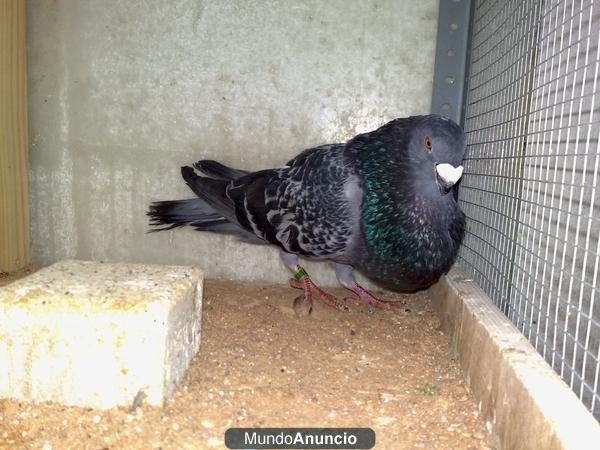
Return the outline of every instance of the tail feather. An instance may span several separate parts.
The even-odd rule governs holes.
[[[181,168],[182,177],[190,188],[199,198],[170,201],[161,201],[152,203],[147,214],[150,218],[150,225],[155,228],[149,231],[161,231],[189,225],[200,231],[204,231],[235,235],[242,241],[255,244],[266,244],[265,241],[243,227],[238,221],[233,201],[227,196],[226,191],[229,182],[248,173],[229,168],[215,161],[204,160],[194,164],[194,167],[210,177],[199,176],[192,167],[186,166]]]
[[[185,165],[181,170],[182,176],[188,186],[195,194],[203,200],[216,212],[231,222],[238,224],[234,205],[232,201],[226,194],[227,186],[229,182],[225,180],[221,180],[198,176],[193,168]]]
[[[230,181],[241,177],[249,173],[249,172],[228,167],[214,160],[201,160],[192,165],[194,167],[205,175],[211,178],[221,180],[226,180]]]
[[[225,218],[217,213],[205,202],[199,198],[185,200],[165,201],[153,202],[150,206],[147,214],[150,218],[150,225],[157,228],[150,231],[159,231],[171,229],[195,223],[212,222],[228,222]]]
[[[227,221],[221,222],[216,221],[212,222],[198,222],[189,224],[199,231],[211,232],[221,234],[228,234],[236,236],[240,241],[257,245],[262,245],[267,244],[267,242],[253,234],[245,230],[233,223]]]

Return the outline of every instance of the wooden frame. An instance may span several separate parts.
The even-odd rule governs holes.
[[[470,278],[465,270],[458,264],[428,291],[441,323],[441,327],[450,339],[450,345],[460,364],[470,389],[479,405],[482,415],[501,449],[570,449],[577,450],[598,448],[600,441],[600,425],[570,389],[536,351],[525,337],[493,303],[480,287]]]
[[[29,217],[27,100],[26,37],[26,11],[25,0],[0,0],[0,272],[12,271],[26,266],[29,262]]]

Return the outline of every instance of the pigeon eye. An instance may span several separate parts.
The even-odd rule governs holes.
[[[427,136],[425,139],[424,144],[428,151],[431,151],[432,149],[432,143],[431,139]]]

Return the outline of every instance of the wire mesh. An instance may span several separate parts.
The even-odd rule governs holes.
[[[600,64],[600,8],[591,0],[481,0],[474,3],[471,28],[470,57],[463,125],[469,142],[459,200],[468,218],[467,232],[460,258],[486,292],[568,384],[595,416],[600,420],[600,318],[598,273],[600,257],[600,214],[597,193],[599,167],[600,103],[596,98]]]

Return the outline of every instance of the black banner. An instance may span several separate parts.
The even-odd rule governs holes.
[[[369,428],[229,428],[225,434],[225,445],[230,449],[372,449],[375,445],[375,432]]]

